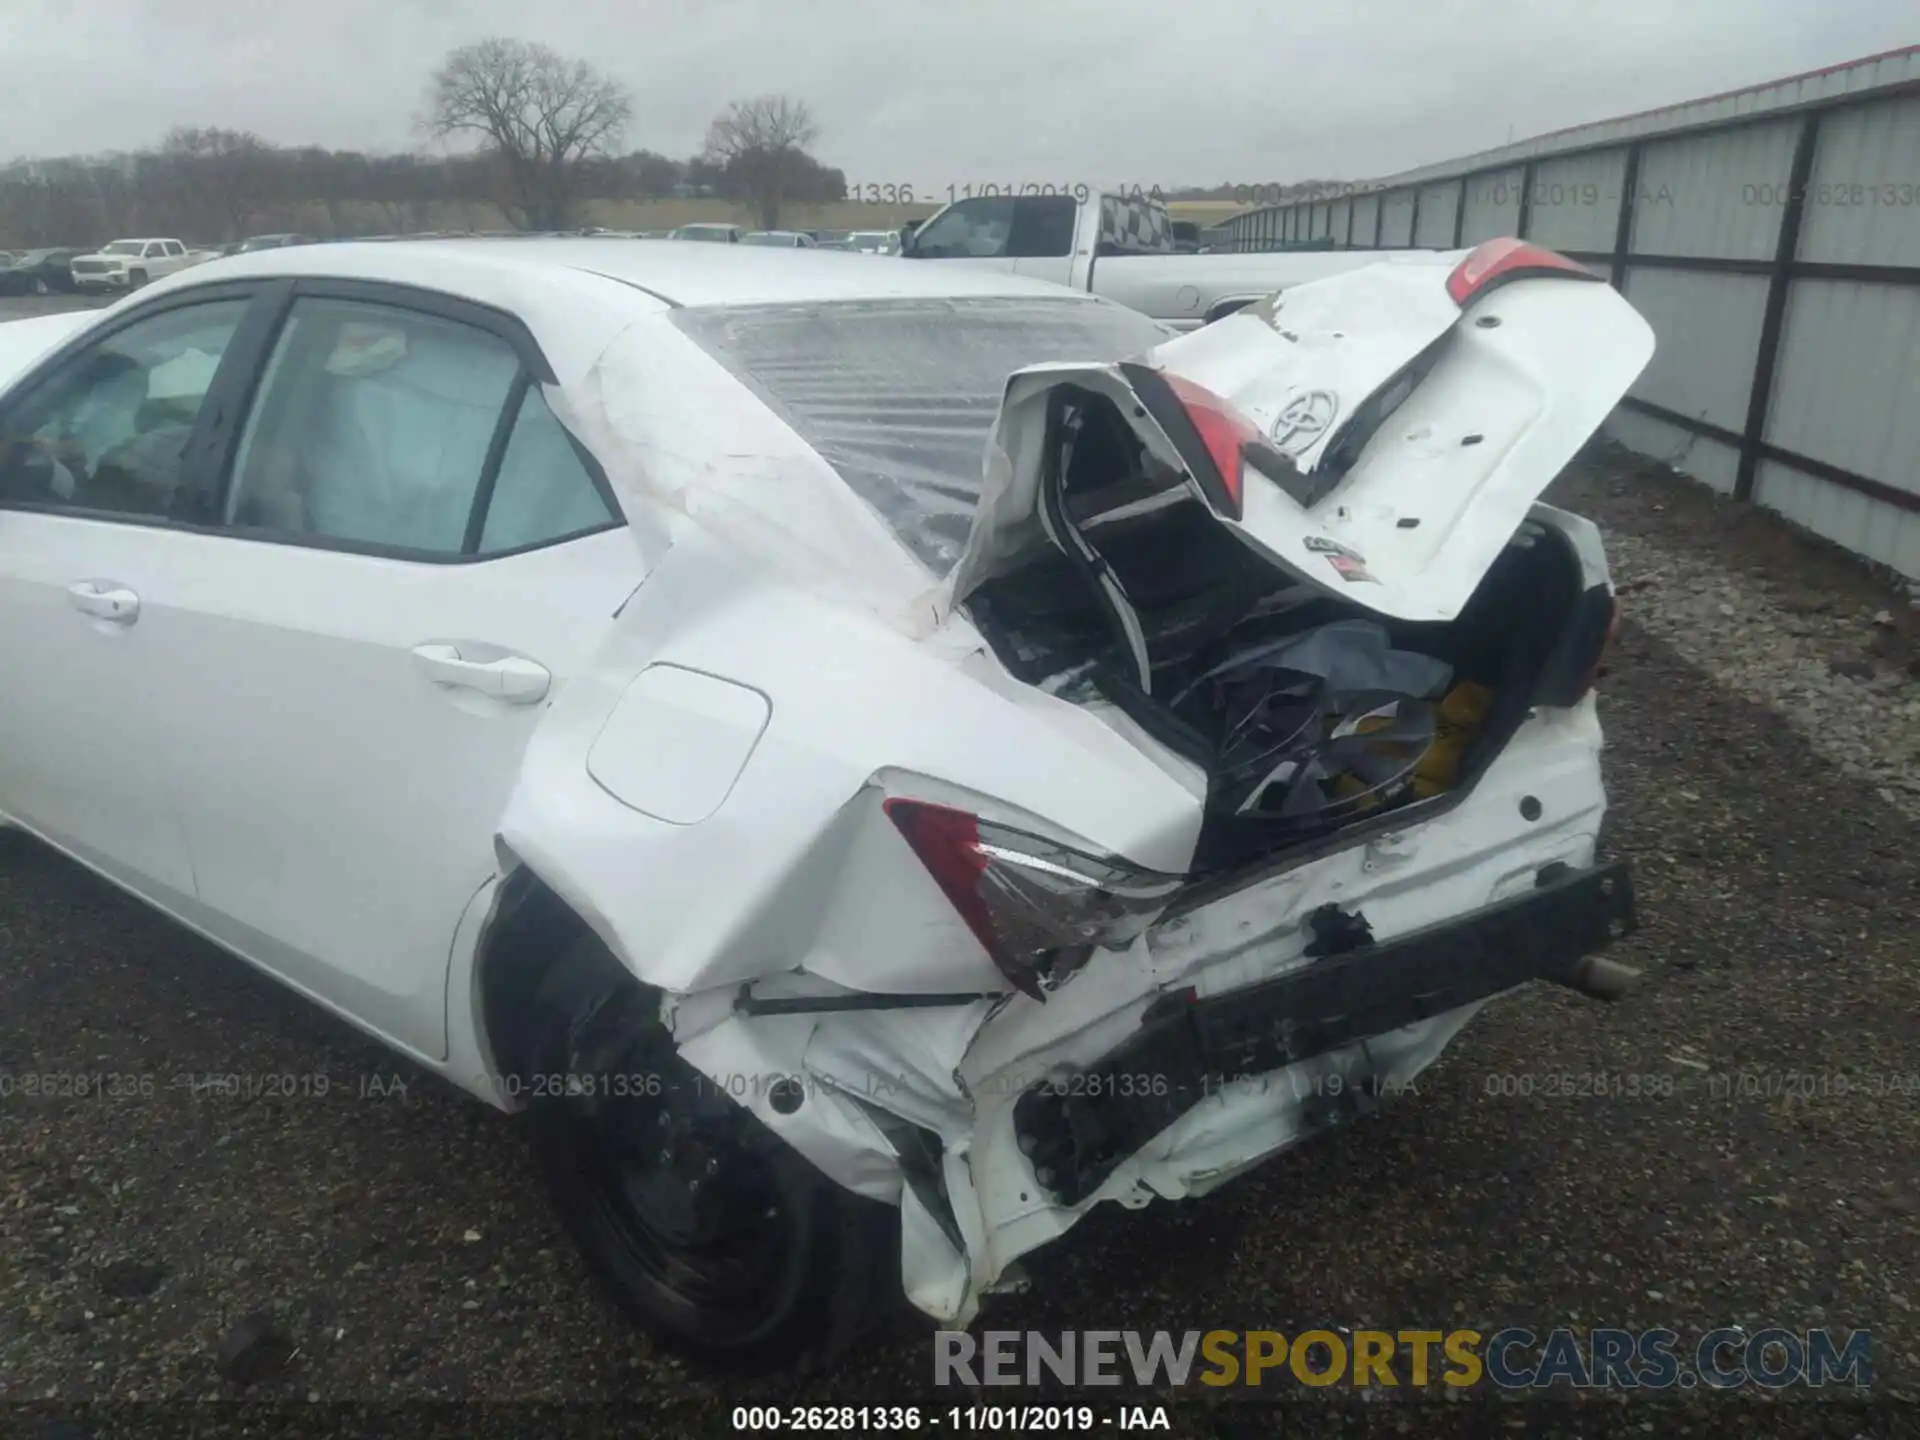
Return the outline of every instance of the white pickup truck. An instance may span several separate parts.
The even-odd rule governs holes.
[[[76,287],[81,290],[136,289],[152,280],[190,267],[212,257],[209,252],[189,251],[180,240],[169,238],[117,239],[96,252],[78,256],[71,262],[71,271]]]
[[[1155,198],[1094,190],[1076,194],[971,197],[954,201],[903,236],[903,256],[924,260],[943,260],[1011,271],[1102,295],[1183,331],[1199,327],[1287,287],[1380,261],[1425,252],[1337,251],[1202,254],[1180,253],[1166,207]]]

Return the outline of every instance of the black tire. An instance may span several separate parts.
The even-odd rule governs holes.
[[[143,269],[131,269],[129,273],[129,289],[137,289],[143,287],[148,281],[147,272]]]
[[[671,1345],[713,1366],[741,1373],[818,1369],[861,1339],[900,1302],[898,1210],[841,1188],[680,1056],[658,1015],[657,1001],[588,933],[570,945],[545,976],[536,997],[523,1077],[535,1160],[567,1229],[598,1279],[627,1314]]]
[[[51,288],[45,277],[35,276],[32,282],[32,290],[35,295],[44,296],[51,293]]]

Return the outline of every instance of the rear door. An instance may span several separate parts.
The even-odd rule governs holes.
[[[159,700],[205,927],[219,939],[405,1046],[431,1058],[445,1054],[444,982],[451,943],[463,910],[496,868],[492,839],[528,739],[550,699],[579,671],[642,576],[641,559],[598,468],[558,425],[540,391],[547,365],[525,330],[503,314],[393,287],[299,282],[263,357],[258,390],[224,438],[222,507],[214,527],[178,538],[166,586],[175,631]]]

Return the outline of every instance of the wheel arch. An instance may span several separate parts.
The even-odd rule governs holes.
[[[477,942],[473,968],[473,1021],[488,1068],[498,1082],[524,1078],[533,1018],[533,1001],[550,967],[578,937],[594,928],[533,868],[502,848],[503,877],[485,926]]]

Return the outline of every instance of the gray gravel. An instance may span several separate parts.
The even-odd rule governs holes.
[[[1729,692],[1778,711],[1805,734],[1815,751],[1853,778],[1870,781],[1886,802],[1920,818],[1920,662],[1913,643],[1916,614],[1907,587],[1875,581],[1850,559],[1796,534],[1771,518],[1619,454],[1575,469],[1561,485],[1568,503],[1606,525],[1611,567],[1627,613]]]
[[[1032,1265],[1034,1289],[989,1311],[995,1329],[1503,1325],[1873,1327],[1878,1394],[1920,1394],[1920,1097],[1860,1092],[1920,1082],[1920,970],[1914,965],[1920,833],[1906,772],[1918,738],[1902,630],[1880,642],[1871,615],[1905,596],[1800,543],[1614,461],[1572,475],[1562,497],[1604,521],[1631,615],[1602,693],[1609,738],[1610,849],[1635,859],[1645,927],[1621,957],[1652,970],[1643,993],[1612,1009],[1533,991],[1492,1006],[1413,1094],[1361,1127],[1313,1144],[1197,1205],[1099,1214]],[[81,1072],[134,1078],[122,1097],[0,1100],[0,1399],[35,1403],[0,1418],[42,1420],[80,1402],[249,1396],[270,1402],[613,1401],[655,1433],[723,1432],[738,1400],[873,1403],[924,1383],[931,1349],[913,1328],[824,1377],[743,1386],[689,1370],[627,1327],[591,1290],[528,1174],[520,1128],[417,1072],[36,844],[0,835],[0,1074]],[[1751,1400],[1699,1397],[1629,1410],[1636,1433],[1738,1434],[1760,1413]],[[1667,1077],[1667,1096],[1501,1094],[1518,1077],[1598,1073]],[[1702,1079],[1720,1072],[1819,1078],[1811,1098],[1721,1098]],[[1890,1416],[1830,1403],[1794,1407],[1791,1428],[1892,1434]],[[184,1083],[208,1074],[294,1076],[288,1098],[222,1097]],[[461,1411],[453,1432],[536,1433],[528,1411]],[[1815,673],[1829,646],[1859,650],[1876,680]],[[1743,532],[1739,544],[1702,543],[1699,523]],[[166,1411],[93,1412],[150,1425]]]

